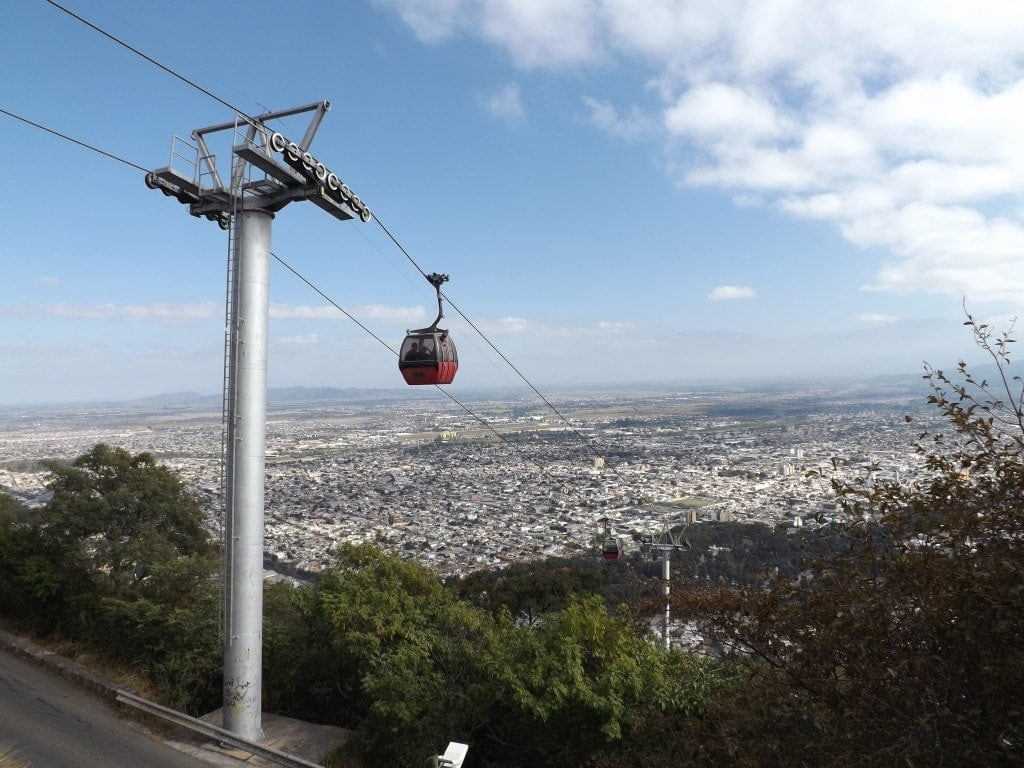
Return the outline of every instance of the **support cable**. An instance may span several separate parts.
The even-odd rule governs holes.
[[[271,252],[272,257],[315,292],[397,357],[400,353],[384,340],[340,306],[332,298],[275,253]],[[485,427],[500,440],[514,450],[525,460],[542,469],[544,468],[527,455],[517,446],[506,439],[488,422],[442,387],[438,385],[434,385],[437,390],[441,392]]]
[[[579,432],[575,426],[547,399],[504,353],[499,350],[490,340],[446,295],[449,304],[484,340],[491,348],[530,388],[573,432],[588,448],[597,458],[603,458],[594,446],[592,442]]]
[[[246,112],[226,101],[200,85],[163,64],[121,39],[72,11],[54,0],[44,0],[48,4],[74,18],[112,41],[125,48],[167,73],[199,91],[241,116],[247,121],[252,122]]]
[[[63,6],[55,0],[44,0],[49,4],[69,15],[116,43],[124,47],[167,73],[198,90],[229,109],[248,121],[252,122],[245,112],[201,86],[96,25]],[[493,343],[449,298],[449,302],[456,311],[510,367],[545,404],[559,417],[596,457],[603,458],[591,441],[587,439]],[[374,217],[380,227],[420,273],[426,278],[426,273],[397,239],[375,215]]]
[[[349,313],[309,280],[276,254],[271,251],[271,256],[305,284],[367,333],[379,343],[390,351],[397,357],[399,353],[384,340]]]
[[[248,122],[252,122],[245,112],[184,76],[164,65],[112,34],[92,23],[53,0],[44,1],[62,11],[178,79],[203,93],[234,112]],[[554,405],[470,319],[445,295],[452,307],[488,345],[567,426],[595,457],[603,458],[592,443]],[[53,130],[1,108],[2,113],[143,172],[149,172],[144,167]],[[275,255],[278,260],[354,322],[397,356],[398,352],[363,325]],[[379,226],[422,276],[428,275],[378,217],[374,216]],[[447,396],[484,424],[507,445],[514,445],[502,437],[489,425],[446,391],[438,387]]]
[[[148,31],[108,7],[103,10],[126,27],[131,29],[140,36],[145,38],[168,53],[181,59],[193,59],[191,54],[165,44],[158,39],[154,39]],[[269,113],[273,111],[270,107],[263,104],[257,99],[218,77],[215,73],[198,65],[198,70],[229,90],[246,99],[257,106],[264,112]]]
[[[147,173],[149,169],[118,156],[76,139],[28,119],[24,117],[4,109],[0,108],[0,113],[56,136],[70,142],[124,164],[128,166],[141,171]]]
[[[602,457],[593,445],[525,376],[453,302],[445,296],[453,308],[509,366],[572,431],[581,442],[597,457]],[[0,108],[1,113],[70,142],[76,144],[106,157],[143,172],[149,172],[146,168],[130,161],[4,109]],[[277,255],[272,253],[273,258],[383,346],[396,356],[400,353],[334,301],[314,284]],[[518,453],[527,461],[536,466],[540,466],[517,446],[506,439],[492,427],[489,423],[444,389],[438,386],[436,388]],[[374,217],[385,233],[420,273],[425,277],[427,275],[403,246],[379,220]]]
[[[463,319],[519,377],[569,428],[576,436],[597,458],[603,458],[594,446],[592,442],[583,435],[577,429],[519,369],[509,358],[496,347],[477,325],[473,323],[447,295],[442,294],[449,304]],[[375,214],[374,219],[380,227],[396,246],[423,277],[427,279],[427,274],[379,218]]]
[[[384,340],[344,309],[313,283],[295,269],[288,263],[272,252],[273,258],[295,275],[299,279],[397,357],[399,353]],[[147,169],[128,160],[90,145],[1,108],[0,112],[13,118],[70,142],[91,150],[130,167],[146,172]],[[517,446],[504,437],[488,422],[451,394],[440,386],[435,387],[491,432],[500,440],[519,454],[525,461],[542,468],[537,462],[528,456]],[[230,293],[227,301],[231,302]],[[229,249],[231,246],[229,237]],[[229,293],[231,288],[229,283]]]

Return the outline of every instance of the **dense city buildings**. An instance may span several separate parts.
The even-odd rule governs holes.
[[[623,536],[648,534],[675,520],[740,520],[810,526],[840,515],[831,482],[913,481],[923,470],[912,443],[929,421],[922,394],[906,389],[751,390],[734,389],[564,392],[552,399],[555,409],[519,394],[459,395],[472,414],[439,397],[380,392],[346,403],[335,393],[304,394],[305,403],[273,403],[267,425],[266,550],[270,567],[315,571],[328,564],[331,550],[342,542],[372,542],[422,562],[444,576],[541,556],[594,551],[608,528]],[[196,402],[0,411],[0,488],[30,505],[44,503],[46,474],[40,459],[71,460],[99,442],[157,455],[207,501],[214,530],[219,526],[222,427],[218,408]]]

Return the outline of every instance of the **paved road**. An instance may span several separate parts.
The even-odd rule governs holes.
[[[5,747],[32,768],[95,768],[99,766],[114,768],[209,768],[208,764],[157,741],[139,725],[119,716],[112,706],[94,695],[81,691],[60,678],[22,658],[0,651],[0,746]]]

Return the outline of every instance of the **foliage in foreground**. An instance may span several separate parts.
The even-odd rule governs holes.
[[[914,488],[885,482],[835,488],[848,513],[848,524],[823,530],[804,563],[764,533],[754,547],[784,553],[790,566],[765,585],[744,579],[749,563],[731,563],[727,581],[672,591],[675,615],[691,616],[729,653],[721,661],[659,651],[632,618],[610,611],[590,570],[525,568],[445,589],[428,570],[368,546],[344,547],[315,587],[278,584],[265,588],[264,705],[268,711],[357,728],[358,738],[331,762],[347,766],[420,766],[452,739],[472,744],[467,768],[491,766],[793,767],[802,766],[1020,766],[1024,759],[1024,387],[1009,375],[1008,343],[968,318],[976,340],[997,362],[997,390],[961,367],[954,376],[927,369],[932,401],[947,418],[948,434],[921,435],[919,448],[932,476]],[[198,525],[200,510],[174,476],[144,455],[98,446],[69,467],[51,465],[53,501],[31,514],[0,494],[0,613],[39,632],[67,635],[121,663],[144,670],[174,707],[217,706],[220,660],[210,545]]]
[[[636,630],[634,624],[610,613],[601,597],[576,595],[574,589],[560,589],[557,611],[534,615],[531,627],[495,604],[489,611],[462,600],[426,569],[369,546],[343,547],[315,587],[278,584],[265,587],[264,708],[305,719],[356,727],[359,735],[345,760],[383,766],[423,764],[450,739],[473,743],[471,766],[586,765],[630,742],[636,732],[647,728],[652,712],[685,711],[699,715],[718,680],[715,664],[667,657]],[[69,465],[49,464],[51,501],[40,510],[20,510],[8,496],[0,497],[0,614],[34,633],[64,640],[140,677],[165,704],[198,714],[219,706],[221,665],[214,549],[202,527],[202,510],[175,475],[150,457],[99,444]],[[525,595],[542,593],[528,583],[519,585]]]
[[[599,596],[573,598],[562,612],[548,615],[534,627],[515,622],[507,611],[494,614],[461,601],[424,568],[364,545],[342,547],[333,568],[322,577],[315,594],[304,588],[276,586],[270,602],[288,606],[287,614],[303,618],[267,628],[273,639],[265,656],[273,690],[295,678],[315,687],[318,716],[360,729],[359,746],[366,764],[392,766],[423,764],[450,739],[472,743],[472,766],[583,765],[624,742],[645,725],[648,711],[672,709],[699,715],[719,679],[711,662],[667,656],[636,632],[631,623],[610,615]],[[308,680],[307,656],[291,652],[299,639],[298,632],[321,665],[318,681]]]
[[[972,377],[961,362],[956,379],[929,367],[925,374],[933,390],[929,400],[941,410],[950,428],[949,434],[921,434],[918,448],[932,474],[930,480],[909,489],[893,482],[836,487],[850,516],[850,523],[831,532],[830,551],[841,554],[817,561],[800,582],[779,578],[765,590],[708,590],[677,598],[677,608],[703,620],[705,629],[734,650],[733,659],[749,668],[751,684],[732,699],[722,700],[714,728],[702,735],[715,764],[746,766],[941,766],[1020,766],[1024,760],[1024,430],[1021,382],[1008,375],[1007,337],[996,338],[968,317],[977,342],[997,362],[998,389]]]
[[[213,707],[219,699],[220,676],[217,593],[212,577],[217,567],[216,549],[203,528],[203,510],[174,472],[158,464],[149,453],[133,454],[100,443],[69,465],[49,462],[51,501],[36,511],[19,510],[9,497],[0,497],[0,614],[32,633],[75,641],[81,649],[140,674],[171,704],[192,713]]]

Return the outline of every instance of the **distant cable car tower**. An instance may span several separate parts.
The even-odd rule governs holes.
[[[662,619],[662,637],[664,650],[669,650],[671,646],[670,637],[670,628],[671,608],[669,599],[670,591],[671,567],[671,557],[673,553],[690,547],[689,542],[682,537],[687,527],[689,520],[663,522],[661,531],[644,536],[641,546],[642,550],[653,553],[656,561],[660,561],[662,565],[662,589],[665,602]]]

